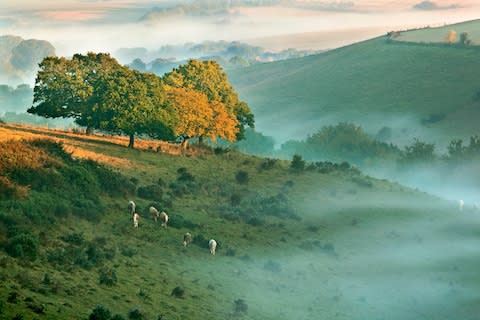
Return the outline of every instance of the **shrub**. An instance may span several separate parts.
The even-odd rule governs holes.
[[[236,173],[235,178],[237,182],[237,183],[242,184],[247,184],[249,180],[249,177],[248,172],[241,170]]]
[[[77,245],[77,246],[82,245],[85,243],[85,239],[82,232],[78,233],[71,233],[64,236],[60,237],[61,240],[70,244]]]
[[[235,193],[231,195],[230,199],[231,205],[235,207],[240,205],[242,198],[240,194],[236,193]]]
[[[198,225],[189,220],[185,219],[182,215],[174,213],[169,213],[169,218],[168,225],[171,227],[179,229],[182,228],[186,228],[192,230],[193,230],[198,227]]]
[[[248,306],[244,300],[242,299],[238,299],[234,301],[234,312],[237,314],[242,314],[247,313],[248,307]]]
[[[183,298],[185,293],[185,292],[184,288],[178,286],[176,287],[172,290],[171,295],[178,298]]]
[[[209,239],[208,241],[202,234],[199,234],[192,238],[192,243],[202,248],[209,248],[208,243]]]
[[[188,171],[186,168],[182,167],[181,169],[180,167],[177,171],[179,174],[178,178],[177,176],[177,181],[187,182],[191,182],[195,180],[194,176],[189,172]]]
[[[138,250],[136,248],[126,247],[121,247],[120,249],[120,253],[125,256],[128,257],[132,257],[138,253]]]
[[[136,183],[130,179],[117,172],[94,161],[89,160],[85,163],[91,167],[96,174],[100,183],[102,190],[106,191],[109,195],[126,197],[126,196],[135,194],[136,187]]]
[[[139,187],[137,191],[138,196],[143,198],[145,199],[154,200],[158,200],[162,198],[163,194],[163,188],[158,184],[151,184],[153,185],[148,185]]]
[[[97,305],[93,310],[89,317],[89,320],[110,320],[111,318],[111,313],[109,309],[101,305]]]
[[[291,163],[290,168],[296,171],[303,171],[305,168],[305,161],[303,160],[301,155],[295,154],[292,159]]]
[[[8,254],[13,257],[18,258],[16,257],[24,258],[34,261],[37,257],[39,244],[37,238],[30,233],[23,233],[13,237],[13,238],[9,239],[5,248]]]
[[[273,159],[267,158],[260,166],[261,169],[264,170],[268,170],[273,168],[277,162],[277,159]]]
[[[129,311],[128,315],[128,319],[131,320],[145,320],[146,318],[144,314],[138,309],[133,309]]]
[[[104,267],[99,270],[99,282],[100,284],[104,284],[108,286],[114,286],[117,282],[117,278],[115,270],[112,269],[108,267]]]

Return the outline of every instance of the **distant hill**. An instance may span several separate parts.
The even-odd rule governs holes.
[[[464,32],[468,33],[468,38],[472,41],[472,45],[480,45],[480,19],[445,26],[432,28],[425,28],[414,30],[403,31],[399,32],[395,40],[399,41],[403,41],[427,43],[446,43],[447,36],[452,30],[457,34],[456,38],[454,42],[458,42],[461,33]]]
[[[55,49],[53,45],[47,41],[43,40],[31,39],[25,40],[21,37],[9,35],[0,36],[0,83],[3,83],[11,85],[16,85],[24,83],[33,83],[38,63],[41,62],[44,57],[48,56],[55,55]]]
[[[421,137],[431,141],[449,141],[454,137],[464,137],[479,132],[477,119],[480,115],[480,69],[479,50],[474,47],[467,47],[409,44],[389,40],[386,36],[376,38],[308,57],[282,61],[229,71],[229,78],[243,100],[248,102],[256,117],[256,129],[264,134],[275,137],[279,143],[290,139],[304,138],[315,132],[323,125],[347,121],[361,125],[374,135],[385,126],[392,128],[392,142],[401,144],[411,142],[413,137]]]

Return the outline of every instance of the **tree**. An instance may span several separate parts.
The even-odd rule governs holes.
[[[227,114],[235,117],[237,121],[237,127],[236,140],[240,140],[244,138],[245,126],[254,127],[254,117],[246,103],[240,100],[232,85],[228,81],[227,76],[218,63],[214,61],[209,61],[189,60],[187,64],[181,66],[166,74],[163,78],[166,84],[172,87],[198,91],[206,95],[209,102],[215,104],[219,108],[219,103],[223,104]]]
[[[108,54],[100,53],[89,53],[85,55],[77,54],[70,60],[64,58],[52,57],[45,58],[40,65],[40,70],[37,75],[34,91],[34,105],[27,111],[41,116],[54,118],[58,117],[69,118],[74,118],[76,123],[87,128],[87,133],[96,129],[125,134],[130,137],[129,147],[134,148],[134,136],[138,134],[146,134],[159,138],[170,138],[174,135],[171,128],[173,111],[166,102],[166,97],[161,79],[154,75],[133,70],[121,65]]]
[[[434,151],[435,147],[433,144],[426,143],[414,138],[414,142],[411,146],[406,146],[402,156],[402,161],[415,162],[429,162],[435,159]]]
[[[447,35],[446,37],[446,41],[449,43],[453,43],[455,42],[457,38],[457,34],[455,30],[450,30]]]
[[[460,35],[460,41],[459,39],[460,44],[466,46],[471,44],[471,40],[468,37],[468,33],[466,32],[462,32]]]
[[[195,137],[199,138],[208,137],[213,140],[220,138],[230,141],[235,141],[236,135],[238,129],[237,122],[234,116],[230,114],[223,104],[217,101],[210,102],[205,94],[194,90],[189,90],[182,88],[169,87],[167,90],[169,99],[176,110],[176,122],[173,126],[173,130],[175,135],[183,137],[182,147],[186,149],[189,139]]]

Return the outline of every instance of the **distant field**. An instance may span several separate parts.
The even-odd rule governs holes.
[[[400,35],[394,40],[401,41],[415,42],[428,43],[447,43],[446,38],[450,31],[455,31],[457,35],[457,42],[462,32],[468,32],[468,38],[472,40],[472,45],[480,45],[480,20],[473,20],[475,21],[470,21],[456,24],[448,25],[441,27],[420,29],[411,31],[401,32]]]

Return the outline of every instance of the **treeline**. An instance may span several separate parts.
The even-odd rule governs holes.
[[[62,57],[47,57],[40,64],[35,83],[33,105],[27,112],[49,118],[73,118],[76,124],[86,127],[88,133],[95,129],[109,132],[113,134],[121,134],[130,136],[129,148],[133,148],[135,135],[147,135],[156,139],[171,140],[182,137],[185,148],[190,138],[209,138],[213,140],[220,138],[231,142],[243,139],[245,127],[254,127],[254,118],[247,104],[240,100],[232,85],[228,81],[226,74],[216,62],[191,60],[166,74],[161,78],[151,73],[140,72],[121,65],[107,53],[89,53],[86,55],[76,54],[70,59]]]
[[[426,142],[416,139],[410,144],[401,148],[393,144],[380,141],[381,136],[388,135],[388,128],[383,128],[375,137],[370,135],[361,127],[351,123],[342,122],[335,125],[324,126],[320,130],[303,140],[290,140],[282,144],[279,149],[274,149],[274,139],[250,129],[246,131],[246,140],[238,142],[233,145],[241,151],[253,154],[283,158],[290,158],[296,154],[301,155],[304,160],[311,161],[325,160],[339,162],[346,161],[362,165],[369,165],[375,163],[384,163],[401,167],[411,164],[430,164],[436,161],[443,161],[449,164],[471,162],[480,158],[480,137],[476,135],[470,137],[468,144],[461,139],[454,139],[450,141],[445,154],[436,153],[435,144]]]

